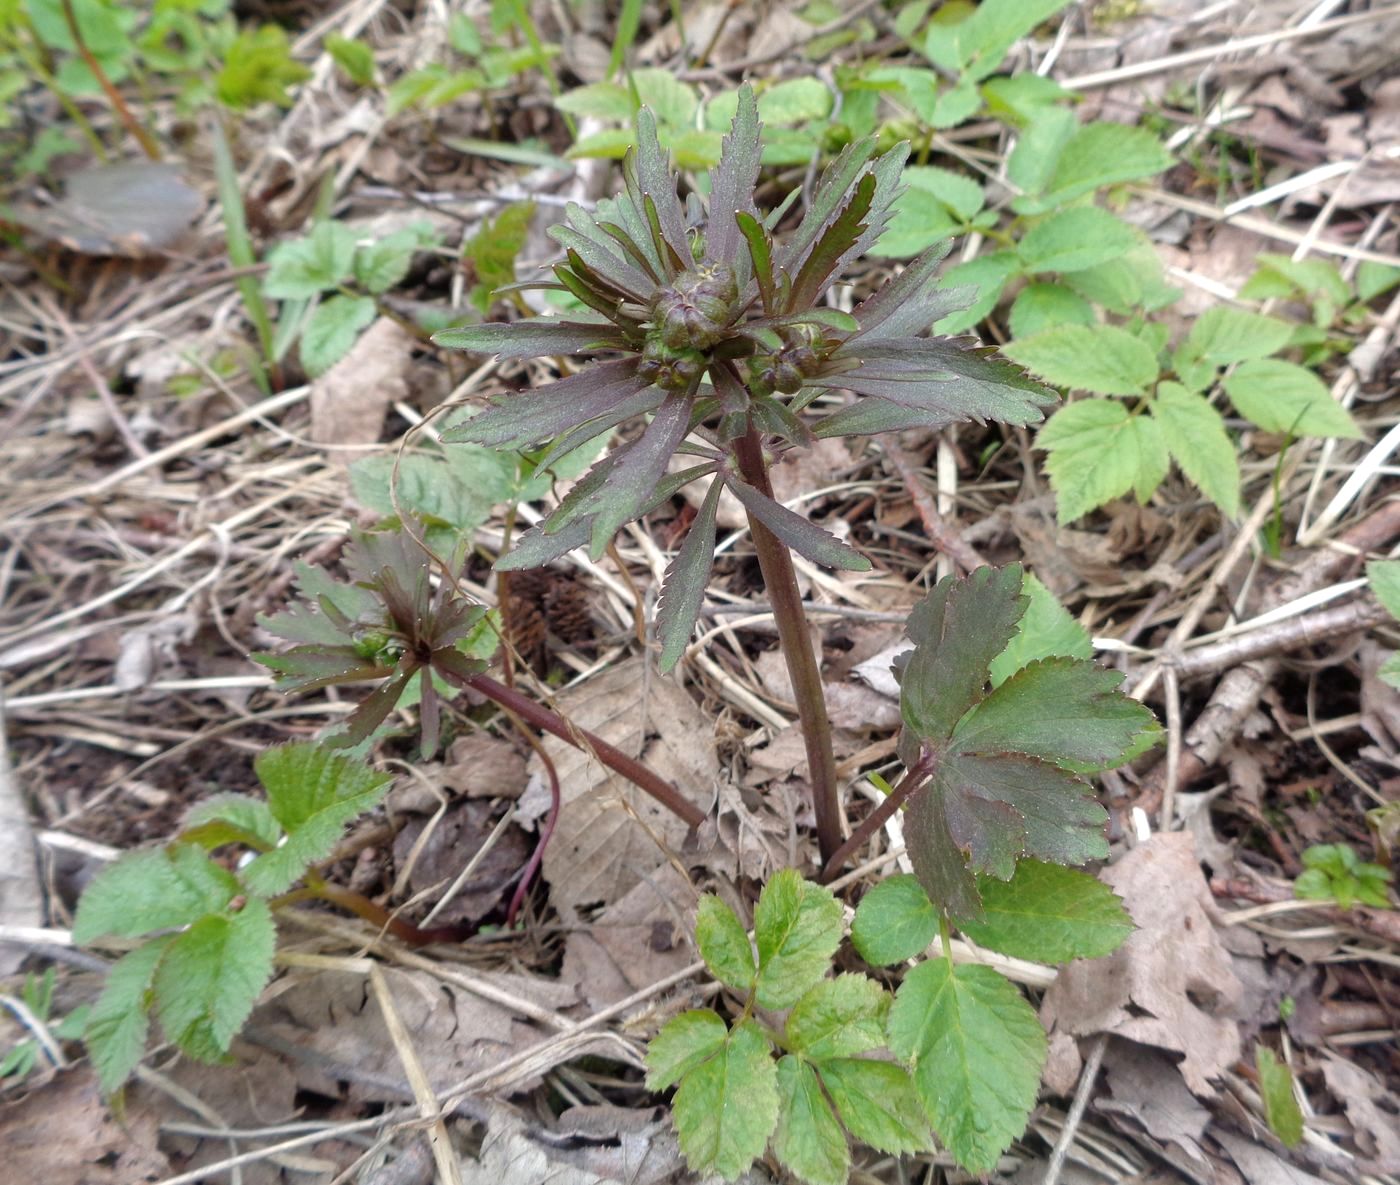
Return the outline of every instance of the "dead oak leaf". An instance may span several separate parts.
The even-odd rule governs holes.
[[[1114,954],[1102,959],[1070,963],[1047,992],[1041,1014],[1047,1028],[1080,1037],[1105,1032],[1182,1055],[1180,1070],[1188,1087],[1198,1096],[1215,1097],[1210,1081],[1240,1058],[1240,1038],[1231,1011],[1244,989],[1213,923],[1214,902],[1199,867],[1192,835],[1178,832],[1156,834],[1104,871],[1100,877],[1120,896],[1138,928]]]

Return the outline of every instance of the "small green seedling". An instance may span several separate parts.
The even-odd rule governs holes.
[[[1376,864],[1362,862],[1349,843],[1313,845],[1303,852],[1302,859],[1306,869],[1294,882],[1295,895],[1301,899],[1334,901],[1340,908],[1349,909],[1358,903],[1384,909],[1391,907],[1388,886],[1392,879],[1391,871]]]
[[[84,1004],[54,1024],[50,1025],[56,976],[55,968],[49,967],[39,976],[28,974],[20,992],[19,1002],[37,1024],[46,1026],[50,1035],[58,1041],[73,1041],[83,1036],[90,1006]],[[0,1079],[22,1080],[37,1067],[46,1052],[37,1035],[17,1040],[0,1059]],[[10,997],[0,997],[0,1003],[10,1004]]]

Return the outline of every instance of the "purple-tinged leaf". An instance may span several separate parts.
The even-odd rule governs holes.
[[[727,485],[744,506],[753,519],[763,524],[783,544],[812,561],[828,567],[854,571],[867,571],[872,566],[867,558],[826,531],[748,485],[734,478],[727,478]]]
[[[666,571],[656,619],[658,638],[663,646],[659,666],[662,673],[670,672],[686,648],[702,605],[714,554],[718,505],[724,485],[717,477],[711,485],[678,553]]]
[[[663,285],[675,277],[670,251],[660,252],[653,241],[645,210],[645,198],[637,173],[637,155],[635,150],[628,152],[622,161],[622,174],[626,193],[617,199],[611,208],[605,201],[597,205],[597,216],[601,222],[605,218],[615,222],[623,228],[635,247],[646,255],[652,265],[649,271],[659,276]]]
[[[746,242],[754,275],[761,297],[765,312],[771,316],[777,314],[779,307],[779,299],[773,271],[771,245],[768,232],[755,216],[741,211],[735,215],[736,225]]]
[[[937,743],[947,740],[959,720],[984,694],[988,684],[990,663],[1006,648],[1030,600],[1021,594],[1022,569],[1017,563],[1002,569],[979,568],[961,581],[947,576],[911,614],[906,629],[916,646],[902,673],[901,702],[905,726],[917,737]]]
[[[908,406],[872,396],[863,396],[853,403],[816,423],[812,430],[813,436],[820,439],[879,434],[915,428],[935,430],[956,422],[959,418],[943,408],[924,408]]]
[[[619,293],[639,303],[644,303],[656,287],[655,283],[640,270],[619,250],[614,248],[610,240],[599,242],[580,233],[571,227],[557,224],[549,230],[550,236],[570,254],[571,263],[575,254],[594,276],[601,279]]]
[[[604,415],[625,399],[648,387],[648,381],[637,374],[637,360],[630,358],[595,365],[550,385],[524,393],[494,396],[490,407],[474,417],[447,430],[442,436],[443,443],[473,442],[497,448],[523,448],[553,438],[582,423]]]
[[[1123,675],[1078,658],[1053,657],[1029,663],[992,692],[953,730],[952,745],[959,753],[990,756],[1003,753],[1021,753],[1082,770],[1110,767],[1138,748],[1142,735],[1159,732],[1155,718],[1144,705],[1120,692]]]
[[[593,323],[549,318],[529,318],[511,323],[486,323],[441,331],[433,336],[434,343],[445,348],[465,349],[484,354],[496,354],[504,358],[523,358],[550,355],[567,355],[625,348],[625,340],[613,326],[602,322]]]
[[[899,143],[873,162],[872,171],[876,181],[875,197],[866,220],[866,228],[859,239],[845,255],[837,266],[842,266],[873,248],[886,229],[890,220],[892,203],[904,188],[901,181],[909,150],[908,143]]]
[[[876,178],[871,172],[861,178],[850,200],[825,230],[803,262],[793,282],[790,306],[800,310],[813,305],[823,293],[832,274],[867,228],[862,220],[870,210],[876,189]]]
[[[795,271],[857,183],[875,149],[875,138],[871,136],[847,145],[822,173],[805,216],[777,257],[781,265],[790,272]]]
[[[554,270],[561,282],[554,286],[559,290],[569,292],[586,305],[611,321],[617,321],[620,306],[624,303],[623,297],[611,292],[601,293],[575,270],[577,265],[572,257],[568,266],[556,265]],[[496,295],[500,295],[499,289]]]
[[[691,401],[686,393],[677,393],[669,396],[659,409],[643,434],[626,449],[604,487],[590,500],[589,508],[594,514],[590,542],[590,556],[596,561],[601,557],[616,531],[625,523],[639,516],[649,503],[672,455],[690,428]]]
[[[719,164],[711,173],[711,189],[705,258],[709,263],[722,262],[734,267],[739,286],[743,288],[749,277],[742,265],[741,241],[743,236],[736,219],[743,214],[757,223],[757,211],[753,198],[761,157],[760,130],[756,104],[751,86],[745,84],[740,89],[737,109],[729,133],[724,140]]]
[[[249,657],[272,671],[278,688],[283,691],[313,690],[337,684],[366,681],[384,677],[390,670],[361,655],[350,645],[334,646],[304,645],[281,652],[259,652]]]
[[[659,145],[655,119],[650,109],[644,106],[638,114],[635,152],[637,181],[643,198],[650,196],[653,202],[660,230],[666,242],[677,257],[688,265],[691,258],[689,239],[686,233],[683,211],[677,195],[675,178]]]
[[[957,812],[956,829],[948,817],[948,802],[938,783],[933,783],[914,794],[906,808],[903,824],[907,851],[917,879],[935,905],[955,919],[977,921],[983,916],[975,875],[968,868],[965,844],[970,845],[970,821],[975,815],[974,811]],[[1003,822],[1017,835],[1015,811],[1003,806]],[[984,815],[981,821],[984,826],[989,821]]]
[[[650,193],[644,193],[642,206],[655,250],[678,272],[687,270],[688,259],[683,259],[667,242],[660,223],[655,201]]]
[[[323,743],[332,748],[350,748],[367,739],[388,717],[402,696],[411,677],[420,669],[415,661],[403,663],[393,676],[378,687],[345,719],[341,727],[323,739]]]
[[[569,453],[632,418],[655,411],[665,399],[667,393],[656,387],[647,387],[618,404],[605,414],[564,433],[555,439],[546,453],[537,463],[537,469],[547,470]]]
[[[939,266],[950,251],[950,240],[931,247],[857,307],[853,313],[861,328],[851,341],[865,343],[920,335],[942,317],[966,307],[975,294],[965,289],[938,289]]]
[[[653,261],[656,251],[650,253],[643,251],[624,228],[614,223],[599,222],[598,227],[619,245],[647,276],[660,285],[662,272],[658,271],[657,265]]]

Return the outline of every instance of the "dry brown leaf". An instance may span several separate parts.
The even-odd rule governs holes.
[[[509,742],[482,732],[476,732],[455,739],[449,748],[440,775],[442,784],[452,790],[471,797],[518,798],[524,790],[528,779],[526,760]]]
[[[1114,954],[1104,959],[1075,962],[1064,968],[1046,995],[1041,1013],[1048,1029],[1080,1036],[1106,1032],[1183,1055],[1180,1069],[1188,1087],[1197,1095],[1214,1097],[1210,1081],[1239,1058],[1240,1039],[1230,1012],[1244,991],[1212,922],[1214,903],[1199,867],[1192,835],[1179,832],[1155,834],[1100,875],[1122,899],[1138,928]]]
[[[544,738],[561,785],[563,808],[542,864],[554,907],[569,920],[582,905],[615,902],[679,853],[689,830],[685,823],[625,779],[611,773],[594,758],[553,738]],[[644,687],[644,665],[635,661],[618,665],[555,699],[553,706],[566,718],[636,757],[677,786],[682,794],[705,808],[713,799],[718,768],[712,724],[676,680],[652,675]],[[535,810],[522,800],[523,814]]]
[[[1264,1147],[1231,1131],[1221,1130],[1214,1133],[1216,1139],[1227,1151],[1248,1185],[1323,1185],[1322,1179],[1291,1164]]]
[[[411,820],[395,838],[393,848],[396,864],[402,868],[426,827],[433,827],[413,865],[408,884],[413,895],[436,888],[429,901],[435,904],[458,877],[494,831],[499,821],[493,817],[493,803],[482,798],[455,803],[436,824],[422,818]],[[463,921],[478,922],[499,905],[509,885],[528,860],[534,845],[520,828],[510,824],[478,863],[470,877],[434,917],[434,925],[448,925]]]
[[[263,1034],[307,1053],[296,1069],[299,1086],[335,1098],[344,1095],[357,1101],[388,1102],[411,1098],[397,1051],[362,973],[338,970],[317,972],[293,981],[253,1015],[251,1026],[255,1039]],[[489,1069],[541,1039],[540,1029],[505,1007],[423,972],[384,967],[383,972],[403,1023],[411,1034],[425,1073],[435,1089],[442,1090],[476,1072]],[[524,976],[473,971],[473,975],[523,1001],[558,1011],[578,1002],[574,989],[554,981]]]
[[[360,337],[348,353],[312,383],[310,398],[311,439],[319,444],[344,445],[363,445],[379,443],[388,406],[408,395],[405,376],[417,341],[394,321],[381,316]],[[356,454],[331,450],[331,459],[347,464]]]
[[[4,1151],[4,1179],[16,1182],[41,1182],[45,1185],[136,1185],[161,1179],[169,1173],[169,1162],[156,1148],[158,1115],[135,1099],[120,1123],[108,1108],[94,1074],[86,1068],[63,1071],[16,1102],[0,1106],[0,1146]]]
[[[1324,1078],[1331,1093],[1343,1106],[1352,1125],[1356,1143],[1369,1162],[1369,1171],[1381,1173],[1400,1173],[1400,1100],[1371,1072],[1351,1061],[1328,1052],[1320,1062]]]
[[[562,1114],[554,1131],[544,1132],[501,1107],[493,1114],[477,1160],[462,1163],[464,1185],[612,1185],[657,1185],[674,1180],[681,1168],[679,1149],[669,1121],[659,1116],[656,1108],[638,1111],[609,1105],[571,1108]]]
[[[1174,1144],[1186,1155],[1203,1166],[1209,1164],[1200,1142],[1212,1116],[1185,1087],[1174,1063],[1163,1055],[1133,1042],[1110,1040],[1103,1062],[1103,1071],[1111,1097],[1097,1099],[1096,1109],[1140,1124],[1151,1136],[1165,1144]]]
[[[688,966],[696,957],[689,942],[691,927],[690,914],[697,900],[694,886],[670,863],[661,867],[607,907],[585,927],[572,931],[566,941],[561,983],[575,985],[587,1005],[594,1010],[605,1007]]]

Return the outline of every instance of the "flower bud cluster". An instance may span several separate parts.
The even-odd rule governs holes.
[[[699,267],[680,273],[671,286],[658,293],[652,304],[652,323],[662,343],[671,348],[705,350],[715,345],[723,338],[735,315],[738,296],[737,285],[732,269],[727,264],[717,263],[706,267]]]

